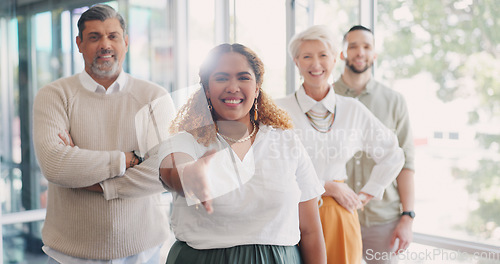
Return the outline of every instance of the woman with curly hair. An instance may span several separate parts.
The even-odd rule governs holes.
[[[201,68],[199,74],[202,88],[194,94],[180,110],[170,130],[175,134],[162,144],[161,151],[160,177],[166,188],[173,192],[174,200],[171,224],[177,239],[169,253],[167,263],[326,263],[326,257],[321,225],[317,208],[317,199],[324,191],[316,176],[312,163],[299,139],[291,130],[291,121],[287,114],[275,105],[269,96],[261,89],[264,71],[264,65],[254,52],[240,44],[222,44],[212,49]]]

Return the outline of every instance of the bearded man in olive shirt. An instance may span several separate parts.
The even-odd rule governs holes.
[[[382,200],[369,202],[363,210],[359,212],[363,242],[363,257],[367,263],[397,263],[398,257],[390,253],[400,253],[408,247],[412,240],[412,226],[415,215],[414,211],[414,148],[407,107],[403,96],[395,91],[374,80],[371,71],[376,55],[374,48],[374,36],[371,30],[362,26],[353,26],[345,35],[343,40],[344,48],[340,58],[346,62],[344,72],[334,85],[335,92],[340,95],[358,98],[379,120],[396,133],[399,143],[405,154],[405,163],[396,180],[386,189]],[[348,184],[354,191],[358,192],[368,179],[375,162],[364,153],[357,153],[353,159],[347,164]]]

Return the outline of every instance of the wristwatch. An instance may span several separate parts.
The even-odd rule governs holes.
[[[144,158],[136,154],[136,151],[133,151],[133,153],[135,157],[138,161],[139,162],[135,165],[138,165],[144,161]]]
[[[415,218],[415,212],[413,211],[403,211],[401,215],[402,216],[407,215],[411,218],[413,218],[411,219]]]

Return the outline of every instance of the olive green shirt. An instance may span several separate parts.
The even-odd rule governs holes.
[[[407,106],[404,97],[399,93],[372,79],[368,82],[365,89],[357,97],[354,91],[347,86],[341,78],[334,83],[334,89],[337,94],[350,97],[355,97],[367,107],[378,119],[390,129],[396,133],[399,142],[399,146],[403,149],[405,156],[405,162],[403,168],[414,170],[414,147]],[[382,200],[372,200],[365,206],[363,211],[358,211],[361,225],[367,227],[375,225],[383,224],[394,221],[400,218],[401,212],[401,204],[396,179],[385,190]],[[348,178],[346,182],[354,191],[358,193],[368,180],[375,162],[369,158],[364,152],[359,152],[348,162],[346,166]]]

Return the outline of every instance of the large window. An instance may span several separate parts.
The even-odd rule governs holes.
[[[500,78],[498,74],[500,67],[500,37],[498,23],[499,10],[497,1],[447,1],[412,1],[378,0],[375,30],[377,49],[379,53],[376,75],[405,96],[408,104],[416,145],[416,211],[418,215],[414,227],[416,232],[485,243],[500,246],[500,125]]]
[[[260,0],[256,1],[238,0],[234,0],[234,41],[245,45],[257,53],[265,65],[265,71],[263,89],[273,97],[280,97],[285,95],[286,85],[285,68],[287,52],[286,47],[286,34],[285,1],[274,1]]]
[[[338,52],[342,51],[342,42],[343,34],[351,27],[356,24],[359,24],[359,3],[356,1],[344,1],[334,0],[320,1],[316,0],[314,3],[314,24],[320,24],[327,25],[337,37],[336,41],[338,46]],[[343,71],[344,63],[337,53],[337,60],[334,71],[332,73],[332,81],[338,79]]]
[[[2,239],[0,245],[1,263],[46,263],[46,257],[41,250],[41,230],[46,202],[47,184],[38,167],[32,146],[32,103],[38,89],[59,78],[69,76],[81,72],[84,67],[82,56],[78,51],[75,41],[78,31],[76,24],[81,14],[91,5],[100,1],[38,1],[33,5],[26,5],[16,0],[0,1],[0,177],[0,218],[2,225],[0,232]],[[173,56],[171,52],[172,41],[168,41],[170,27],[167,24],[167,0],[147,1],[131,1],[130,2],[116,1],[105,2],[121,12],[129,23],[130,40],[129,45],[130,51],[124,63],[124,69],[135,76],[152,81],[169,88],[173,69],[171,61]],[[74,4],[78,2],[81,6]]]
[[[172,49],[173,43],[170,32],[168,17],[167,0],[143,1],[136,1],[131,1],[127,19],[128,23],[129,44],[130,46],[128,54],[129,62],[129,72],[136,77],[152,81],[164,87],[169,90],[172,82],[172,73],[174,72],[171,65],[172,57]]]
[[[215,0],[190,0],[188,6],[187,27],[188,25],[188,60],[189,64],[188,77],[188,84],[197,87],[199,80],[198,72],[202,62],[205,58],[210,49],[212,49],[216,43],[215,14]]]

